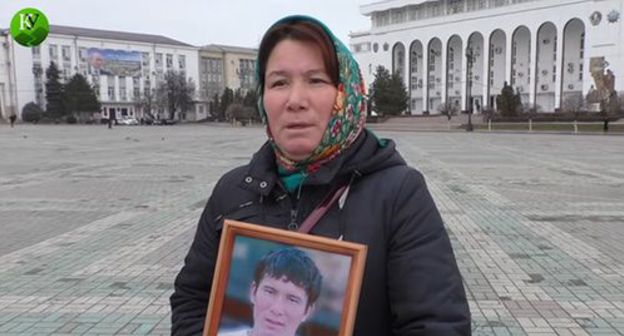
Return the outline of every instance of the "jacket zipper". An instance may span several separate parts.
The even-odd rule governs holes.
[[[290,211],[291,217],[290,223],[288,225],[288,229],[292,231],[297,231],[299,227],[299,224],[297,223],[298,211],[300,203],[301,194],[303,185],[303,181],[302,181],[299,186],[297,191],[296,198],[296,202],[294,206]]]

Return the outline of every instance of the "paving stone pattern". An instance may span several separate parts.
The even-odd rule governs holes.
[[[168,335],[170,326],[169,301],[173,280],[189,247],[199,215],[217,178],[230,168],[245,163],[265,139],[263,129],[208,125],[161,127],[117,127],[109,131],[105,126],[22,126],[0,128],[0,335]],[[423,172],[449,231],[470,301],[474,335],[624,335],[624,137],[571,135],[398,132],[378,130],[378,135],[394,138],[407,161]]]

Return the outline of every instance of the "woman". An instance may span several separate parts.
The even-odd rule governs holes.
[[[228,172],[217,183],[199,222],[195,238],[175,283],[175,293],[171,296],[172,314],[172,334],[182,335],[199,334],[203,327],[224,217],[294,231],[322,200],[341,186],[348,185],[348,189],[311,230],[312,234],[361,243],[368,246],[366,266],[353,335],[470,335],[470,319],[465,293],[449,240],[438,211],[419,172],[407,166],[391,140],[380,140],[364,127],[366,115],[365,87],[357,63],[343,44],[321,23],[310,17],[292,16],[280,20],[267,31],[260,45],[258,59],[258,78],[259,108],[267,127],[268,140],[246,165]]]

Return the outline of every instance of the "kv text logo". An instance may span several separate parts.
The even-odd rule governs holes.
[[[40,16],[38,13],[19,13],[20,19],[20,30],[32,30]]]
[[[49,33],[49,24],[45,15],[40,11],[34,8],[24,8],[15,14],[11,22],[11,34],[15,40],[15,41],[24,46],[33,47],[31,46],[36,46],[43,42]]]

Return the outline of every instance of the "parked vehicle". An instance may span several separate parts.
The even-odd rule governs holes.
[[[139,123],[137,119],[132,117],[123,117],[122,119],[118,120],[118,124],[121,125],[139,125]]]
[[[159,120],[155,120],[154,124],[157,125],[173,125],[177,123],[177,121],[172,119],[157,119]]]

